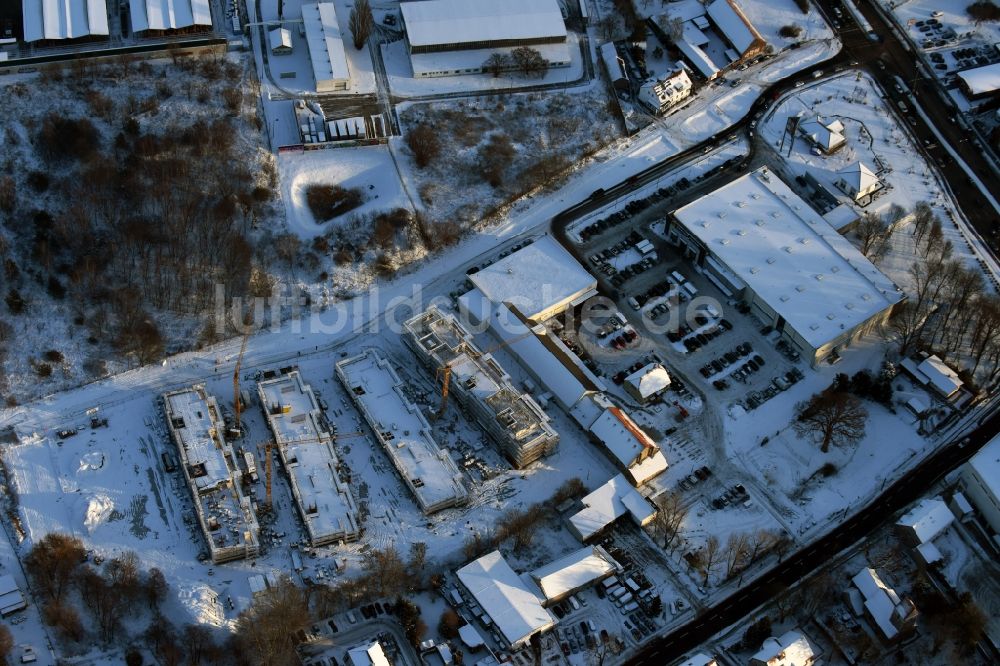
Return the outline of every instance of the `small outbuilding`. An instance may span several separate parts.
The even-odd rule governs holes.
[[[291,54],[293,50],[291,31],[285,28],[277,28],[270,31],[269,37],[271,53],[275,55],[284,55]]]
[[[863,162],[857,161],[839,172],[835,185],[855,202],[859,202],[881,190],[883,186],[880,180],[873,170]]]

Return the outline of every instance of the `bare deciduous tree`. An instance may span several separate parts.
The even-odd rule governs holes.
[[[508,71],[511,67],[513,62],[510,56],[502,52],[493,52],[486,60],[483,65],[483,70],[488,73],[492,74],[494,78],[499,77],[503,72]]]
[[[86,552],[80,539],[57,533],[49,533],[35,544],[25,560],[26,568],[40,590],[54,601],[61,601],[77,569],[86,556]]]
[[[700,568],[703,574],[703,585],[707,585],[711,576],[720,564],[720,559],[722,555],[722,548],[719,539],[714,535],[710,535],[707,540],[705,546],[701,551],[701,557]]]
[[[413,153],[416,165],[420,168],[428,166],[440,154],[441,146],[437,132],[427,124],[421,123],[409,130],[406,135],[406,141],[407,145]]]
[[[857,442],[864,437],[868,413],[858,398],[848,393],[828,389],[814,395],[809,401],[800,405],[797,410],[798,415],[794,425],[796,432],[802,437],[812,437],[817,440],[823,453],[828,452],[831,445],[846,446]]]
[[[282,666],[296,661],[294,633],[309,626],[310,618],[304,592],[293,583],[290,578],[284,575],[277,585],[268,589],[256,597],[252,605],[238,617],[236,624],[236,637],[247,655],[253,655],[254,660],[263,666]]]
[[[654,501],[657,507],[657,511],[652,524],[653,533],[659,538],[664,547],[668,547],[672,545],[678,534],[681,526],[688,513],[688,508],[684,503],[682,495],[674,491],[667,491],[657,496]]]

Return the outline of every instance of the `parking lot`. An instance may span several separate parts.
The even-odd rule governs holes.
[[[615,221],[593,231],[579,230],[581,254],[586,257],[587,267],[605,287],[605,292],[613,294],[619,311],[597,323],[593,334],[580,330],[578,347],[590,358],[592,367],[620,385],[625,375],[651,360],[663,362],[678,385],[682,399],[692,386],[705,395],[717,394],[728,403],[737,402],[750,410],[802,378],[796,352],[771,340],[776,336],[757,321],[746,306],[726,298],[710,280],[699,272],[662,237],[663,217],[692,198],[669,190],[639,206],[630,201],[620,212],[608,217]],[[685,408],[679,404],[678,422],[685,418]],[[664,402],[673,402],[677,396],[667,395]]]

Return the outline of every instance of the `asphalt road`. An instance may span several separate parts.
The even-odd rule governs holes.
[[[865,508],[824,537],[792,555],[755,581],[714,606],[688,624],[646,647],[627,663],[637,665],[661,666],[681,657],[727,627],[743,618],[772,597],[771,586],[775,583],[790,585],[826,564],[835,553],[842,551],[892,519],[893,514],[919,498],[928,488],[963,463],[1000,431],[1000,413],[994,413],[967,438],[951,442],[891,486]]]

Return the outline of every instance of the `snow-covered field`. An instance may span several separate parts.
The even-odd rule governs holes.
[[[281,192],[288,229],[306,241],[325,233],[351,216],[372,212],[411,207],[387,148],[382,146],[315,151],[299,154],[285,154],[278,157],[278,168],[281,179]],[[316,221],[305,200],[307,187],[318,184],[341,186],[345,188],[359,188],[364,191],[365,202],[362,206],[331,221]]]
[[[832,155],[815,155],[806,139],[798,137],[790,147],[787,138],[780,158],[791,177],[808,172],[834,194],[846,200],[834,183],[838,178],[838,172],[859,161],[869,166],[889,188],[863,211],[882,212],[895,203],[909,212],[917,201],[927,201],[942,221],[944,237],[954,244],[954,256],[975,264],[975,254],[964,232],[955,221],[960,214],[945,191],[936,169],[925,161],[908,128],[890,108],[879,87],[865,74],[846,73],[799,89],[783,98],[761,122],[760,137],[777,156],[788,117],[800,114],[804,120],[819,114],[826,119],[839,119],[845,125],[847,144]],[[912,280],[909,270],[914,260],[912,237],[904,227],[893,239],[893,248],[877,265],[897,284],[907,290]]]

